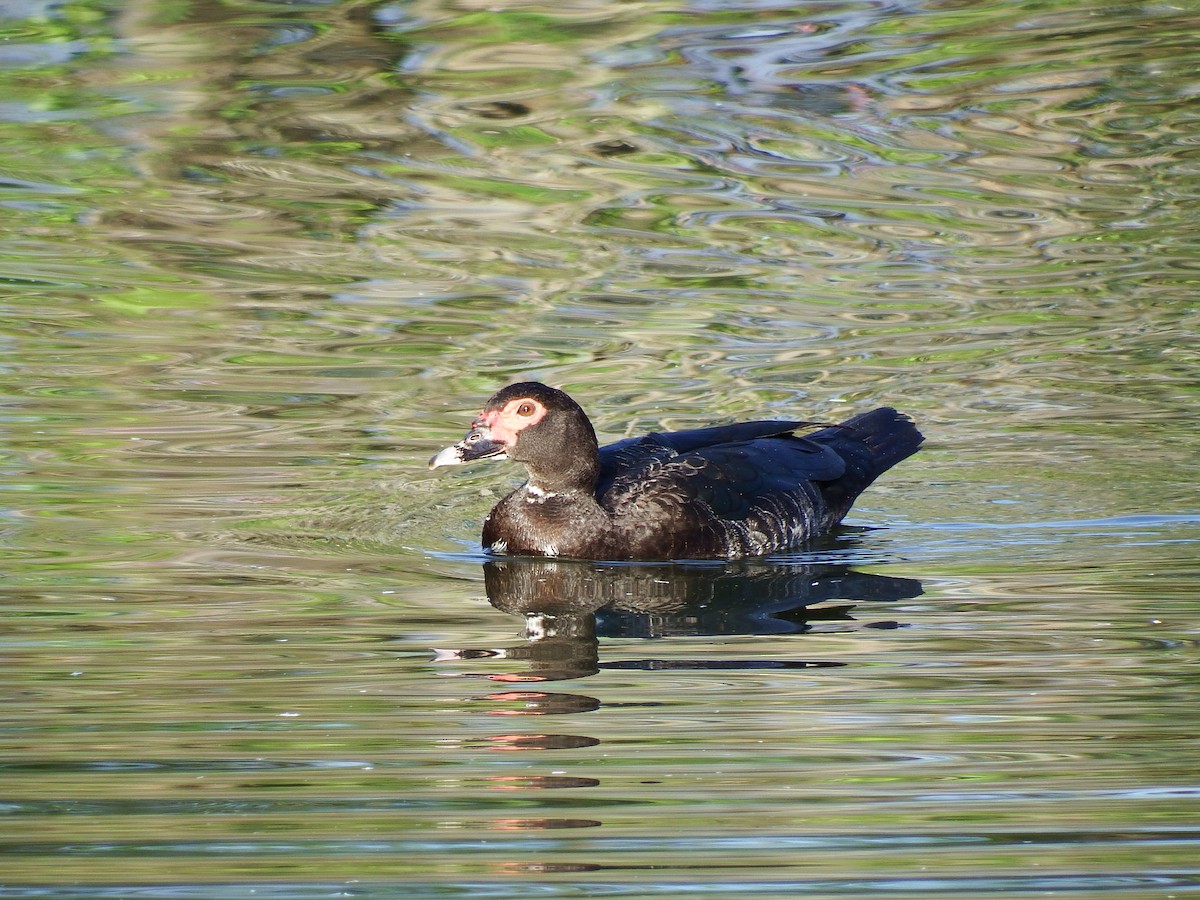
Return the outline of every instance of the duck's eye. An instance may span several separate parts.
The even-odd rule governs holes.
[[[525,417],[533,415],[535,411],[535,405],[530,402],[523,402],[518,407],[516,411],[518,415]]]

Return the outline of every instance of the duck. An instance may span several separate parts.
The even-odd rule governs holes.
[[[917,451],[925,439],[910,417],[883,406],[833,425],[794,420],[763,420],[647,434],[600,446],[594,428],[583,408],[565,392],[534,380],[508,385],[488,399],[463,440],[439,451],[428,461],[431,469],[483,460],[510,460],[523,464],[529,478],[495,505],[482,524],[482,546],[486,553],[599,560],[678,561],[759,557],[798,549],[838,526],[860,494],[882,474]],[[801,436],[795,431],[819,428]]]

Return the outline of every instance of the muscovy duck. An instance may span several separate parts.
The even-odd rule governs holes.
[[[521,461],[528,471],[528,481],[501,500],[485,519],[482,536],[483,548],[494,553],[611,560],[725,559],[765,555],[797,547],[834,527],[844,518],[857,496],[885,471],[917,451],[924,438],[909,418],[886,406],[800,437],[791,432],[820,424],[781,420],[747,422],[625,439],[600,448],[592,425],[581,407],[564,392],[534,381],[509,385],[489,399],[464,439],[433,456],[430,469],[485,458]]]

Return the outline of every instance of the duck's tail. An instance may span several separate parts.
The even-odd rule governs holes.
[[[924,441],[924,437],[909,417],[890,407],[884,407],[853,417],[838,425],[807,435],[807,439],[827,445],[846,461],[846,470],[842,477],[820,486],[834,523],[840,522],[860,493],[884,472],[916,452]]]

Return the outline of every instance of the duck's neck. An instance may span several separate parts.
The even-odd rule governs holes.
[[[593,445],[576,451],[567,461],[559,461],[556,465],[543,467],[529,462],[525,463],[529,478],[526,490],[532,497],[546,497],[559,495],[594,497],[599,471],[598,449]]]

